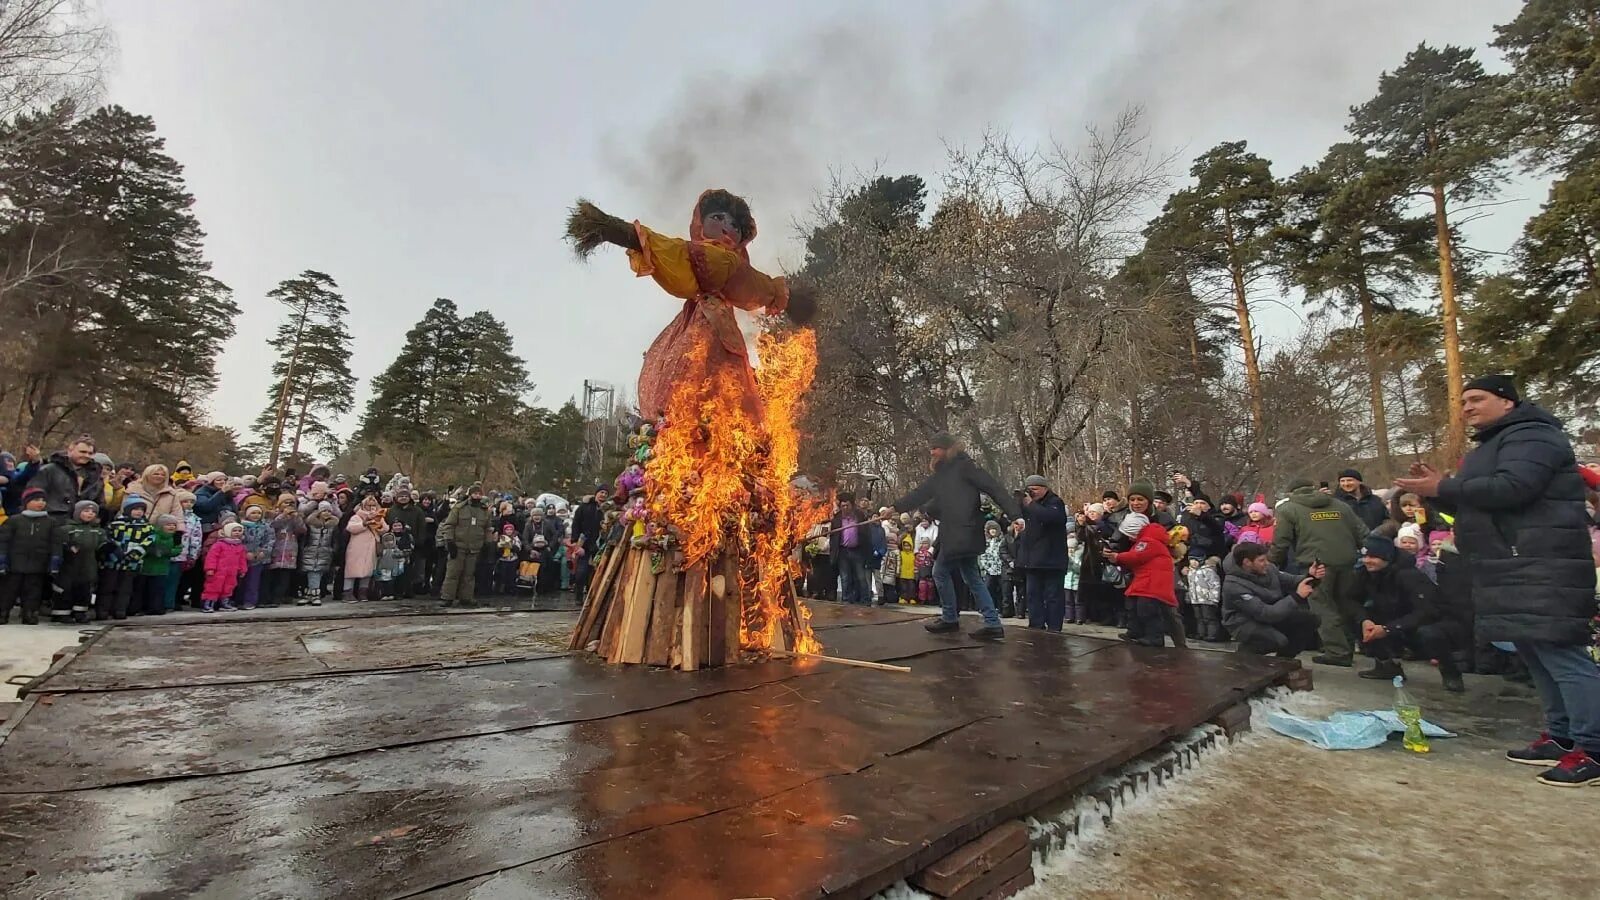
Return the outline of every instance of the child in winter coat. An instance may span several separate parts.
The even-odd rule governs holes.
[[[924,605],[934,603],[936,599],[935,588],[932,578],[934,559],[931,539],[924,538],[919,541],[915,557],[915,568],[917,580],[917,598],[919,603]]]
[[[137,615],[160,615],[166,612],[165,599],[167,580],[172,568],[171,560],[179,551],[178,519],[171,514],[159,516],[151,532],[151,538],[141,565],[138,591],[131,606],[130,613]]]
[[[1126,590],[1128,628],[1123,638],[1129,642],[1149,646],[1163,646],[1169,634],[1177,647],[1186,647],[1184,631],[1178,612],[1173,561],[1166,529],[1139,513],[1129,513],[1118,528],[1119,533],[1132,542],[1127,550],[1107,551],[1104,555],[1106,561],[1130,570],[1131,580]]]
[[[306,523],[300,514],[295,496],[289,493],[281,493],[278,499],[278,506],[269,524],[272,535],[272,544],[264,579],[263,606],[275,607],[287,600],[292,590],[295,573],[299,564],[300,542],[307,529]]]
[[[75,504],[72,519],[66,527],[64,563],[56,583],[62,589],[53,597],[52,621],[64,623],[69,621],[82,624],[89,621],[94,591],[98,577],[99,557],[102,547],[107,539],[105,530],[100,524],[99,505],[93,501],[83,500]]]
[[[916,603],[918,599],[918,591],[916,573],[916,549],[913,531],[903,522],[899,536],[898,585],[898,604],[909,605]]]
[[[263,573],[271,559],[274,536],[273,529],[266,521],[265,508],[259,504],[252,504],[242,509],[243,544],[246,550],[249,567],[244,577],[236,587],[233,599],[236,607],[246,610],[252,610],[258,607]]]
[[[1222,642],[1228,639],[1222,624],[1220,602],[1221,588],[1220,560],[1216,557],[1209,557],[1203,562],[1190,558],[1187,574],[1188,586],[1188,599],[1195,612],[1198,639],[1205,642]]]
[[[1430,547],[1425,545],[1421,528],[1415,522],[1408,522],[1401,525],[1394,539],[1395,545],[1400,549],[1414,556],[1416,567],[1423,572],[1436,585],[1438,580],[1435,560],[1432,555]]]
[[[29,487],[22,492],[23,510],[0,524],[0,596],[0,624],[8,622],[12,608],[20,598],[23,624],[37,624],[39,612],[49,577],[60,572],[64,537],[62,525],[47,515],[45,492],[37,487]]]
[[[236,521],[231,521],[218,530],[222,536],[206,553],[204,562],[205,580],[202,596],[202,612],[229,611],[236,609],[231,599],[239,584],[249,571],[250,565],[248,554],[243,542],[244,526]]]
[[[1248,523],[1241,528],[1236,543],[1250,542],[1270,547],[1275,536],[1275,522],[1272,509],[1263,502],[1251,503],[1248,509]]]
[[[521,542],[513,523],[508,522],[502,525],[500,534],[496,542],[496,551],[493,590],[495,594],[509,595],[514,593],[518,567],[521,557]]]
[[[997,522],[992,521],[985,523],[985,548],[979,555],[979,569],[984,578],[991,596],[999,602],[1002,608],[1001,615],[1014,615],[1016,611],[1005,609],[1004,595],[1001,589],[1001,577],[1004,571],[1002,555],[1004,544],[1001,527]]]
[[[181,598],[186,605],[198,608],[200,594],[203,589],[204,572],[199,563],[202,552],[204,534],[201,519],[195,511],[196,495],[186,490],[178,490],[177,497],[183,516],[178,556],[174,557],[176,576],[169,576],[169,588],[165,603],[167,610],[176,608]]]
[[[107,528],[108,539],[102,552],[99,591],[96,597],[96,619],[127,619],[131,600],[140,584],[140,571],[153,537],[153,528],[146,518],[149,503],[144,497],[134,494],[125,496],[121,508],[121,513]]]
[[[324,500],[312,505],[306,517],[306,529],[300,557],[300,571],[306,576],[306,595],[296,601],[297,605],[321,606],[323,581],[331,567],[340,514],[332,502]]]
[[[1083,548],[1079,543],[1077,532],[1074,530],[1067,533],[1068,568],[1063,582],[1064,600],[1064,622],[1081,625],[1087,623],[1087,604],[1079,602],[1079,591],[1082,567]]]

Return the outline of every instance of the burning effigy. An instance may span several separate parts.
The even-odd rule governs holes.
[[[823,516],[823,502],[791,484],[799,463],[799,411],[816,369],[815,334],[805,327],[763,331],[757,344],[760,367],[752,367],[734,308],[780,316],[802,325],[809,318],[810,296],[751,266],[747,249],[757,230],[746,201],[724,190],[709,190],[695,203],[688,239],[669,236],[607,214],[580,200],[569,218],[567,236],[582,258],[607,243],[625,247],[634,274],[650,278],[684,305],[646,352],[638,389],[641,414],[658,418],[644,473],[643,497],[623,514],[622,532],[592,564],[592,582],[571,641],[572,650],[592,649],[608,662],[668,666],[688,671],[787,653],[817,653],[821,648],[809,623],[810,613],[792,589],[800,568],[795,550],[805,532]]]

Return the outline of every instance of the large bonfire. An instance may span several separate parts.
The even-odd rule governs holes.
[[[689,670],[766,657],[775,652],[816,653],[822,649],[792,585],[800,570],[796,550],[809,528],[823,517],[825,502],[793,484],[799,457],[798,417],[816,370],[815,335],[804,328],[763,334],[756,345],[761,365],[752,373],[742,354],[725,345],[727,303],[752,308],[738,297],[705,288],[722,256],[708,260],[698,224],[706,198],[701,197],[690,242],[664,238],[635,223],[633,233],[603,239],[628,246],[635,271],[688,298],[683,311],[647,354],[640,394],[664,395],[661,424],[645,471],[643,500],[623,517],[623,534],[595,561],[593,582],[571,642],[574,649],[590,648],[610,662],[660,665]],[[583,250],[581,228],[609,228],[614,220],[581,204],[568,231]],[[780,313],[789,299],[781,279],[769,279],[772,300],[759,305]],[[680,293],[669,254],[681,254],[693,275]],[[734,288],[765,277],[734,261]],[[670,388],[659,388],[653,372],[671,372]]]

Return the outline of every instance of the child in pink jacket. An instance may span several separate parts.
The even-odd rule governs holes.
[[[248,572],[250,565],[247,552],[242,540],[244,527],[235,520],[223,526],[221,539],[215,542],[205,555],[205,580],[202,595],[202,612],[227,611],[235,609],[230,599],[241,578]]]

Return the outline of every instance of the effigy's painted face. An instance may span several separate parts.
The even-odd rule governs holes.
[[[736,247],[742,240],[742,236],[735,222],[734,216],[730,211],[714,210],[708,212],[702,219],[702,232],[706,240],[714,241]]]

